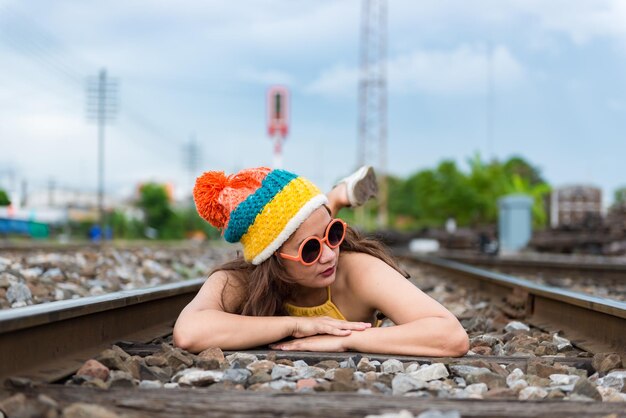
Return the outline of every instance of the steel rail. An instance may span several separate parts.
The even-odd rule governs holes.
[[[507,298],[512,296],[518,300],[523,299],[528,322],[540,328],[555,332],[560,331],[577,346],[592,353],[614,351],[626,356],[626,303],[562,289],[538,284],[531,281],[432,256],[417,255],[408,251],[396,251],[396,255],[403,259],[428,265],[447,272],[446,276],[466,286],[474,286],[493,295],[497,302],[504,302]]]
[[[186,304],[192,299],[206,279],[194,279],[154,287],[110,293],[105,295],[53,302],[8,310],[0,310],[0,378],[17,374],[38,381],[55,381],[75,371],[86,359],[98,354],[101,350],[120,340],[148,341],[171,332],[174,320]]]
[[[584,257],[580,259],[569,259],[561,257],[552,258],[548,257],[535,258],[531,257],[513,257],[493,256],[456,251],[446,251],[436,254],[442,258],[479,266],[509,269],[516,271],[539,271],[551,273],[574,273],[569,278],[576,280],[580,278],[607,279],[626,281],[626,262],[614,262],[607,257]]]

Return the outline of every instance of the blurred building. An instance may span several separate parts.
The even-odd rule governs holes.
[[[550,194],[547,204],[551,228],[555,229],[560,228],[578,229],[583,228],[587,229],[601,226],[603,217],[602,202],[602,192],[600,188],[588,185],[572,185],[555,188]]]

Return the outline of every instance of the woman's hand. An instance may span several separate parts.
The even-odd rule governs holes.
[[[300,338],[312,336],[319,334],[328,334],[336,336],[345,336],[350,335],[353,330],[361,331],[371,327],[371,323],[359,322],[352,322],[335,319],[326,316],[324,317],[293,317],[295,320],[295,325],[292,334],[293,338]]]
[[[347,348],[344,343],[345,337],[341,336],[327,335],[317,335],[309,337],[295,339],[293,340],[269,345],[271,349],[275,350],[292,351],[311,351],[334,352],[340,352],[347,351]]]

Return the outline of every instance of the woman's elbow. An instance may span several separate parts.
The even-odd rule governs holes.
[[[446,356],[456,357],[460,357],[465,355],[468,351],[470,347],[469,339],[468,335],[464,329],[460,324],[454,317],[454,325],[452,325],[450,332],[447,334],[445,352],[446,350]]]
[[[173,334],[172,334],[174,346],[192,353],[200,352],[203,348],[202,345],[206,343],[199,329],[194,326],[193,322],[189,320],[191,318],[179,317],[173,328]]]
[[[184,328],[177,323],[173,330],[173,344],[177,347],[187,351],[192,351],[193,345],[194,347],[194,342],[192,338],[190,338],[190,334],[184,330]]]

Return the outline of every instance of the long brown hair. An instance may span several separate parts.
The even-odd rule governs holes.
[[[224,304],[224,294],[227,286],[237,287],[242,296],[241,301],[235,309],[234,313],[251,316],[269,316],[286,315],[283,304],[293,292],[295,286],[285,270],[279,258],[274,255],[258,265],[254,265],[244,260],[242,256],[221,265],[211,272],[223,271],[227,273],[227,280],[221,296],[223,306]],[[408,279],[408,274],[400,268],[385,246],[377,240],[367,238],[348,226],[345,238],[340,247],[340,257],[343,252],[360,252],[379,258]]]

